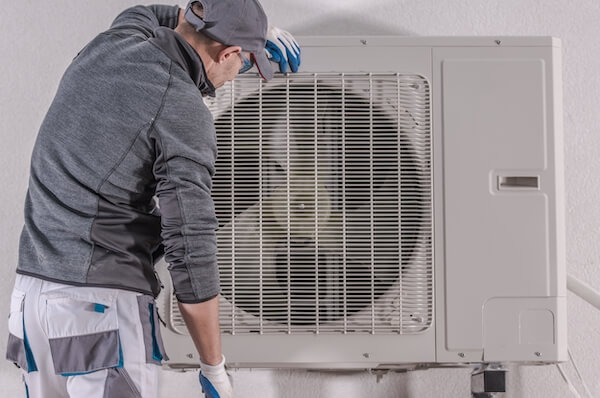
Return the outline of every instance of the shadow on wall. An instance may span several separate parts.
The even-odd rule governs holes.
[[[285,370],[278,370],[272,372],[272,378],[277,398],[362,398],[366,397],[375,398],[410,398],[409,387],[409,378],[407,374],[389,373],[380,376],[364,371],[331,372],[325,371]]]
[[[402,27],[383,24],[377,25],[365,23],[363,18],[358,15],[337,15],[327,17],[319,20],[315,20],[300,26],[294,25],[286,26],[294,35],[301,36],[327,36],[372,35],[376,36],[383,35],[388,35],[413,36],[417,34],[404,29]]]

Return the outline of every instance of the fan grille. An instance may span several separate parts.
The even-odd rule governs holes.
[[[430,327],[432,320],[432,244],[430,91],[428,81],[421,76],[404,74],[295,74],[278,76],[266,84],[253,75],[243,75],[219,89],[216,98],[206,101],[215,118],[219,154],[213,186],[213,195],[220,226],[218,233],[218,254],[222,292],[220,318],[222,332],[231,334],[264,333],[296,334],[303,333],[343,334],[347,333],[410,334],[422,332]]]

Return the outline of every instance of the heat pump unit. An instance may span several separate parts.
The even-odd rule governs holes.
[[[564,243],[560,41],[546,37],[460,37],[448,38],[407,37],[301,37],[302,69],[296,74],[279,74],[267,83],[249,72],[219,89],[217,96],[206,101],[215,118],[219,154],[213,192],[218,220],[218,259],[221,275],[220,317],[224,351],[231,367],[364,369],[488,362],[549,363],[567,360],[565,247]],[[179,311],[165,268],[159,269],[166,286],[158,301],[166,324],[162,332],[172,368],[197,366],[198,358]]]

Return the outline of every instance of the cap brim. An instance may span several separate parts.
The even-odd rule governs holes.
[[[260,74],[263,79],[268,81],[273,78],[274,74],[273,68],[270,61],[268,59],[264,50],[257,53],[259,54],[254,53],[255,62]]]

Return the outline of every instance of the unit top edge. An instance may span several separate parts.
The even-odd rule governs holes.
[[[427,47],[455,47],[459,46],[488,47],[561,47],[561,39],[551,36],[409,36],[391,35],[387,36],[375,35],[354,35],[352,36],[294,36],[300,45],[305,47],[358,46],[404,46]]]

